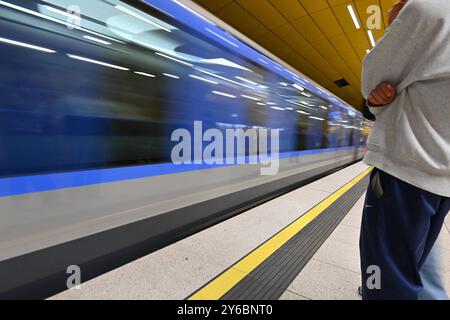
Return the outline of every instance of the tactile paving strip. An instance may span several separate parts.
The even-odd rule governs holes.
[[[366,176],[330,206],[326,209],[315,219],[255,269],[234,287],[224,295],[221,299],[226,300],[274,300],[280,297],[317,251],[328,238],[351,209],[365,192],[369,182],[369,176]]]

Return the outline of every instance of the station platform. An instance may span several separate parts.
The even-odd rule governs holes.
[[[67,290],[48,299],[54,300],[77,299],[156,299],[169,300],[192,299],[221,299],[244,300],[267,299],[299,300],[310,299],[361,299],[357,292],[360,281],[358,242],[362,208],[371,168],[360,162],[249,210],[144,257],[83,283],[80,288]],[[450,219],[449,215],[437,245],[443,259],[442,271],[445,275],[446,286],[450,289]]]

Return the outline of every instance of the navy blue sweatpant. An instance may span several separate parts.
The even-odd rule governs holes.
[[[382,171],[375,168],[371,174],[370,184],[366,196],[362,222],[360,241],[360,249],[363,299],[384,299],[417,300],[419,294],[422,290],[422,282],[420,276],[420,270],[431,249],[436,241],[444,222],[444,218],[450,209],[450,198],[443,197],[423,190],[400,180]]]

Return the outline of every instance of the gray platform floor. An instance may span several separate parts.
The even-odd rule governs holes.
[[[346,300],[356,300],[361,299],[356,290],[360,284],[359,251],[358,245],[361,219],[364,202],[364,195],[356,204],[333,233],[317,252],[307,265],[292,283],[280,299],[287,300],[305,299]],[[447,290],[450,290],[450,214],[446,219],[445,225],[436,244],[441,255],[441,274],[443,275]]]
[[[214,226],[82,284],[80,289],[67,290],[50,298],[59,300],[74,299],[183,299],[208,282],[306,212],[367,168],[364,164],[358,163],[245,212]],[[324,244],[283,295],[281,299],[359,299],[356,289],[359,284],[358,239],[362,205],[361,199]],[[442,237],[440,247],[448,264],[442,267],[447,276],[446,280],[450,288],[450,219],[448,216],[446,230]]]

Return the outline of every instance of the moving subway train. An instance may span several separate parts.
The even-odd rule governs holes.
[[[3,62],[0,74],[0,272],[0,297],[44,297],[65,288],[67,266],[80,265],[84,280],[140,256],[277,195],[312,178],[358,160],[364,155],[367,136],[371,125],[359,112],[235,32],[188,1],[162,0],[130,1],[108,0],[0,0],[0,56]],[[194,162],[173,163],[173,150],[179,141],[173,140],[173,131],[183,129],[195,136],[195,124],[201,122],[203,128],[225,133],[228,129],[276,130],[279,134],[279,167],[276,174],[262,176],[259,163],[236,164],[232,161],[197,161],[193,145]],[[245,150],[246,159],[255,154],[255,150]],[[201,149],[209,141],[201,141]]]

